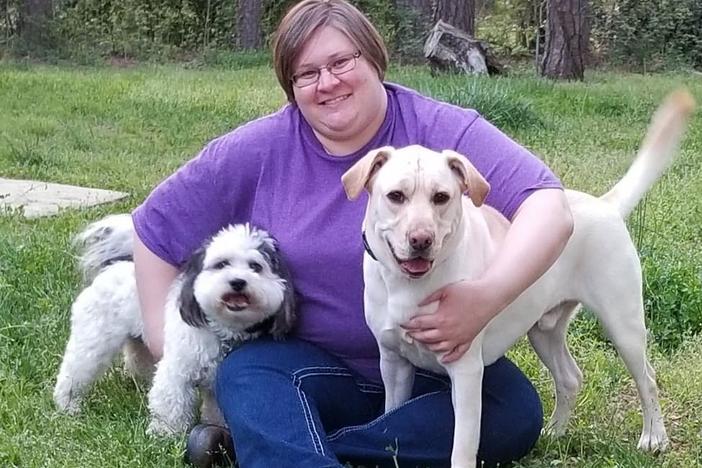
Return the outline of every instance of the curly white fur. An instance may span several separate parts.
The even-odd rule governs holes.
[[[242,342],[269,332],[278,338],[291,329],[294,319],[294,300],[289,275],[279,255],[275,241],[264,231],[237,224],[223,229],[194,254],[172,286],[166,304],[163,358],[157,365],[148,399],[151,420],[148,431],[156,435],[174,434],[187,430],[194,420],[198,398],[196,387],[200,388],[202,398],[201,419],[224,425],[211,391],[215,368],[228,351]],[[71,332],[54,390],[54,399],[58,408],[69,413],[78,413],[84,395],[92,384],[110,365],[119,351],[123,351],[127,371],[150,378],[155,365],[142,340],[143,324],[138,303],[133,264],[131,260],[133,228],[130,215],[113,215],[92,224],[77,236],[74,243],[82,250],[79,265],[88,284],[73,303],[71,315]]]

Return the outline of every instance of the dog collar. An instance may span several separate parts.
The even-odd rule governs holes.
[[[122,256],[111,258],[105,261],[100,264],[100,269],[103,269],[115,263],[123,261],[129,262],[133,262],[133,257],[130,255],[125,255],[123,256]]]
[[[275,316],[271,316],[266,319],[245,329],[245,333],[254,334],[261,332],[265,333],[270,331],[274,325]]]
[[[372,251],[367,241],[365,231],[362,231],[362,237],[364,249],[373,260],[378,261],[377,257],[375,255]]]
[[[215,334],[220,338],[221,348],[220,350],[221,356],[226,356],[235,348],[241,345],[245,341],[252,338],[250,337],[243,340],[239,337],[223,337],[222,334],[215,330]],[[257,337],[262,334],[268,333],[273,327],[275,316],[271,316],[266,319],[245,329],[244,332],[254,336],[253,338]]]

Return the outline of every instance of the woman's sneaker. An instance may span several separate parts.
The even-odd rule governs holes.
[[[229,431],[225,428],[217,425],[207,424],[200,424],[193,427],[188,436],[185,455],[185,461],[190,464],[198,468],[209,468],[217,466],[224,467],[229,467],[234,465],[236,459],[234,447]]]

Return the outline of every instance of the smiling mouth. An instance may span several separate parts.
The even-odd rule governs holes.
[[[251,303],[250,298],[246,294],[238,293],[228,293],[223,295],[220,301],[228,309],[232,311],[241,311],[249,307]]]
[[[407,259],[400,259],[396,254],[391,244],[388,241],[388,245],[393,256],[403,272],[412,278],[421,278],[430,271],[433,265],[433,260],[418,256]]]
[[[350,95],[346,94],[348,95],[339,96],[328,100],[323,101],[321,104],[326,106],[327,105],[333,105],[343,101],[347,99]]]

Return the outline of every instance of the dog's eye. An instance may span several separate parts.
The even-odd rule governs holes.
[[[261,272],[263,268],[261,264],[251,261],[253,262],[249,262],[249,266],[254,272],[259,273]]]
[[[403,203],[406,199],[404,195],[401,191],[392,191],[387,194],[387,197],[392,203],[399,204]]]
[[[228,266],[229,266],[229,263],[226,259],[215,264],[212,268],[218,270],[223,269]]]
[[[432,197],[432,202],[437,205],[443,205],[447,203],[450,199],[450,195],[445,192],[438,192]]]

